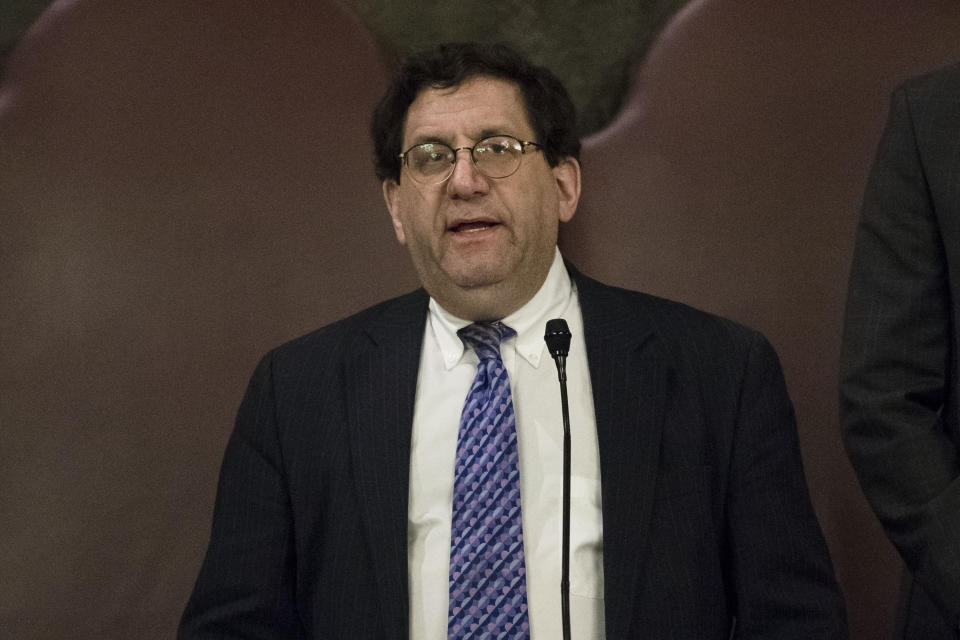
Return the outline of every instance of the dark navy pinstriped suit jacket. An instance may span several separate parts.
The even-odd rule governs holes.
[[[841,413],[844,424],[846,448],[869,501],[907,565],[896,638],[907,640],[952,640],[960,638],[960,370],[960,74],[960,63],[906,82],[893,93],[889,115],[866,190],[849,285],[841,376]]]
[[[823,538],[811,507],[802,469],[793,414],[775,353],[761,335],[730,322],[663,299],[602,285],[572,270],[579,291],[595,406],[601,464],[606,633],[608,639],[727,639],[735,622],[735,638],[846,638],[844,609]],[[421,290],[379,305],[275,349],[262,360],[250,383],[223,461],[209,549],[180,627],[180,638],[407,639],[407,511],[411,424],[428,296]]]

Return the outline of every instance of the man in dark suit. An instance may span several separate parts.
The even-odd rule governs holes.
[[[572,432],[570,609],[574,639],[846,638],[843,604],[805,483],[792,411],[775,353],[761,335],[728,321],[665,300],[600,284],[564,264],[556,247],[558,225],[574,215],[580,193],[579,149],[570,99],[556,77],[501,46],[446,45],[406,62],[376,111],[373,128],[379,175],[397,238],[408,247],[424,289],[376,306],[271,351],[254,374],[224,458],[209,549],[179,631],[182,638],[560,638],[560,392],[542,337],[546,319],[566,319],[573,339],[567,364]]]
[[[900,637],[929,640],[956,638],[960,616],[960,435],[957,340],[960,315],[960,66],[908,81],[893,94],[889,118],[866,191],[849,286],[842,364],[841,405],[846,447],[870,503],[906,564]]]

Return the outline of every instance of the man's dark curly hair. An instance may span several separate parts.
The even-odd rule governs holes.
[[[396,74],[374,113],[371,130],[375,151],[375,172],[381,180],[400,180],[401,167],[399,157],[408,108],[424,88],[442,89],[458,86],[474,76],[488,76],[514,82],[523,97],[529,122],[550,166],[555,166],[565,157],[579,158],[580,142],[577,136],[575,108],[565,88],[556,76],[546,68],[534,65],[514,50],[502,44],[448,43],[407,59]]]

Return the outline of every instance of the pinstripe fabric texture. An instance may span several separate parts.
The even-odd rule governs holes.
[[[515,335],[515,331],[501,322],[472,324],[457,331],[465,345],[474,350],[479,359],[476,376],[464,403],[458,437],[454,481],[449,588],[448,638],[458,640],[488,638],[520,640],[530,638],[527,609],[516,424],[509,379],[500,352],[500,342]]]
[[[619,640],[728,640],[735,621],[737,640],[845,639],[844,609],[825,544],[809,502],[790,403],[776,356],[762,336],[733,323],[667,300],[601,285],[573,271],[580,301],[595,408],[602,481],[603,551],[606,637]],[[181,624],[180,638],[350,638],[354,640],[408,640],[407,533],[410,443],[419,358],[427,314],[427,295],[420,291],[377,306],[280,347],[268,354],[255,372],[224,457],[209,548]]]
[[[960,603],[960,373],[957,350],[960,312],[960,69],[959,65],[908,81],[893,93],[888,120],[865,192],[848,293],[841,372],[841,411],[846,448],[867,497],[910,572],[905,578],[903,608],[897,637],[912,640],[952,640],[959,637]]]

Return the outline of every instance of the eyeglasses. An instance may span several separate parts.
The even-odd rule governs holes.
[[[523,141],[509,135],[497,135],[482,139],[471,147],[452,148],[445,144],[436,142],[422,143],[412,147],[398,156],[414,181],[425,184],[438,184],[444,182],[453,174],[459,150],[468,150],[475,165],[482,174],[490,178],[506,178],[517,171],[528,146],[533,146],[538,151],[541,145],[531,141]]]

